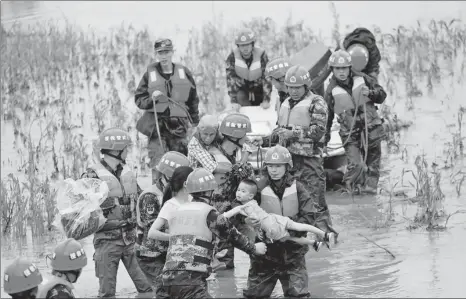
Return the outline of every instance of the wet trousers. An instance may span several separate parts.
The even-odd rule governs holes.
[[[382,125],[378,125],[369,130],[368,136],[367,155],[367,159],[364,164],[365,150],[361,139],[364,138],[362,134],[352,134],[345,146],[345,151],[348,163],[347,170],[343,178],[344,184],[352,189],[357,185],[365,186],[366,185],[373,188],[377,188],[380,175],[381,149],[381,142],[384,135],[384,130]],[[343,141],[347,139],[347,136],[342,136]]]
[[[124,245],[119,241],[110,241],[104,240],[94,244],[95,250],[94,256],[95,266],[95,272],[96,276],[99,280],[99,297],[114,297],[116,290],[116,279],[120,260],[122,261],[138,292],[143,293],[151,292],[152,288],[137,262],[134,250],[134,244]]]
[[[163,286],[162,279],[162,271],[165,263],[166,257],[165,255],[159,256],[155,258],[151,257],[139,256],[136,252],[136,258],[139,265],[142,271],[145,275],[147,279],[151,284],[154,291],[157,299],[162,298],[170,298],[166,290]]]
[[[225,263],[226,267],[230,269],[234,268],[234,246],[228,240],[220,239],[217,245],[217,251],[221,251],[227,248],[227,252],[224,257],[217,259],[221,262]],[[220,190],[216,191],[212,199],[212,205],[216,208],[219,213],[223,213],[230,210],[232,207],[232,200],[228,197],[223,195],[222,189],[218,189]]]
[[[317,216],[316,221],[313,225],[326,232],[336,232],[332,225],[331,217],[325,197],[326,185],[326,177],[323,165],[323,158],[319,157],[309,157],[298,155],[292,155],[293,165],[295,173],[295,178],[304,185],[312,197],[316,199],[318,203],[318,210],[319,212]]]
[[[169,298],[176,299],[192,299],[213,298],[208,294],[208,288],[206,278],[209,276],[205,273],[189,271],[183,271],[183,274],[179,275],[175,277],[170,277],[170,279],[163,279],[163,283],[167,291]]]
[[[266,260],[260,257],[251,257],[251,262],[248,276],[247,287],[243,292],[244,298],[270,298],[273,291],[278,280],[281,282],[283,290],[284,297],[294,297],[309,298],[310,294],[308,290],[308,275],[304,254],[299,254],[292,259],[282,263],[277,263]]]
[[[323,158],[319,157],[310,157],[292,154],[292,158],[293,162],[293,167],[295,178],[303,184],[313,197],[317,199],[320,206],[327,209],[327,205],[325,197],[326,185],[326,178],[323,165]]]
[[[160,144],[159,138],[153,138],[149,139],[148,146],[148,155],[150,159],[150,163],[149,165],[152,170],[152,184],[155,184],[157,180],[157,172],[154,168],[164,154],[169,151],[176,151],[181,153],[187,156],[187,151],[188,137],[179,137],[171,135],[169,136],[162,134],[162,143],[164,148],[163,150]]]

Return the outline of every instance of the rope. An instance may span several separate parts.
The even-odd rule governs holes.
[[[193,123],[193,121],[190,115],[190,114],[186,108],[182,105],[176,101],[175,101],[172,99],[168,97],[167,97],[169,101],[170,101],[176,105],[178,105],[182,110],[183,108],[183,112],[184,110],[186,114],[188,119],[192,125]]]
[[[363,105],[364,110],[364,114],[365,130],[364,138],[362,138],[364,153],[365,151],[364,158],[364,164],[366,164],[368,152],[368,137],[369,133],[368,132],[367,117],[366,104]]]

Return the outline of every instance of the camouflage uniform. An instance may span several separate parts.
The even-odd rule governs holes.
[[[185,263],[178,261],[179,256],[175,254],[186,251],[183,238],[188,236],[181,236],[181,239],[170,239],[170,247],[163,275],[163,283],[167,290],[171,298],[210,298],[207,289],[207,284],[206,279],[209,275],[211,269],[209,263],[204,264],[198,263],[193,263],[193,266],[200,267],[203,265],[207,268],[205,272],[193,271],[185,269]],[[238,248],[244,251],[252,257],[255,252],[255,248],[254,243],[251,243],[246,236],[240,234],[234,226],[216,210],[212,208],[205,220],[208,228],[216,238],[220,238],[229,239]],[[212,256],[213,244],[210,245],[210,253],[202,253],[202,255]],[[201,199],[193,198],[192,202],[205,202]],[[180,243],[180,247],[173,245]],[[175,268],[178,270],[166,270]]]
[[[170,117],[170,109],[166,109],[163,113],[157,113],[162,141],[165,151],[177,151],[187,156],[187,148],[189,133],[188,131],[191,126],[187,117]],[[152,183],[156,184],[156,172],[154,168],[165,152],[160,148],[160,144],[155,127],[155,119],[153,114],[147,114],[140,119],[137,128],[140,125],[145,127],[149,126],[151,132],[148,133],[148,155],[151,159],[150,166],[153,169],[152,174]],[[138,108],[146,111],[154,109],[152,99],[149,93],[149,74],[147,70],[143,76],[135,93],[135,102]],[[186,105],[194,126],[198,125],[199,119],[199,109],[198,111],[199,100],[196,89],[196,85],[193,77],[190,71],[184,67],[186,78],[190,81],[192,85]],[[155,63],[154,67],[165,80],[169,80],[172,74],[164,74],[159,63]],[[169,81],[166,96],[171,98],[172,85]]]
[[[377,108],[374,103],[380,104],[384,102],[386,94],[382,87],[371,77],[353,70],[347,83],[339,81],[334,77],[332,77],[326,92],[325,98],[329,108],[329,115],[327,124],[326,143],[330,140],[330,130],[335,114],[334,110],[335,100],[332,94],[332,90],[338,86],[344,89],[350,95],[352,95],[353,81],[353,76],[362,76],[366,84],[370,91],[369,98],[372,102],[366,103],[366,114],[368,130],[368,150],[366,164],[363,160],[364,158],[363,140],[365,132],[365,120],[363,108],[360,105],[356,118],[355,124],[352,132],[350,136],[349,135],[352,119],[355,113],[354,109],[346,112],[338,117],[340,125],[340,134],[345,150],[348,161],[348,167],[343,179],[348,188],[352,188],[357,185],[366,185],[376,189],[380,175],[381,147],[381,141],[385,135],[381,119],[378,115]]]
[[[64,285],[58,284],[48,291],[46,298],[49,299],[53,299],[72,298],[74,299],[75,297],[72,291],[69,289]]]
[[[278,105],[278,109],[282,103],[290,96],[287,92],[282,91],[278,91],[278,93],[280,105]]]
[[[270,98],[272,90],[272,84],[264,77],[265,68],[269,60],[267,55],[264,51],[260,58],[262,71],[262,77],[254,81],[247,81],[237,75],[235,68],[235,56],[232,51],[226,60],[226,74],[228,93],[231,99],[231,103],[236,103],[242,106],[259,106],[263,101],[270,102]],[[247,66],[250,67],[253,60],[252,54],[250,58],[245,60]],[[251,91],[254,95],[254,102],[249,102],[249,94]]]
[[[219,140],[215,146],[220,149],[233,165],[231,171],[225,175],[227,180],[219,186],[218,190],[214,191],[211,204],[216,208],[219,213],[223,213],[231,210],[236,197],[236,192],[240,182],[244,178],[253,178],[254,174],[254,171],[251,165],[236,163],[236,159],[237,149],[230,155],[222,150],[221,142]],[[230,269],[234,268],[234,247],[233,243],[226,239],[218,239],[218,252],[227,249],[226,254],[217,260],[224,263],[225,263],[226,268]]]
[[[135,220],[133,216],[136,212],[131,210],[131,205],[126,202],[127,198],[118,198],[120,205],[118,211],[113,204],[116,198],[108,197],[101,205],[107,221],[94,237],[94,245],[95,251],[94,256],[96,276],[99,278],[99,297],[111,297],[115,295],[116,289],[116,278],[120,259],[123,262],[136,288],[139,293],[151,292],[151,287],[139,266],[135,258],[134,248],[135,236]],[[123,169],[120,164],[115,172],[103,159],[100,162],[105,168],[119,180]],[[94,170],[89,168],[86,172],[82,174],[81,178],[91,178],[100,179]],[[120,218],[117,213],[121,213],[125,221],[117,220]],[[142,192],[141,188],[137,186],[137,192],[138,196]]]
[[[207,148],[203,150],[198,147],[205,147],[196,138],[200,138],[197,132],[193,137],[189,144],[189,149],[193,151],[188,152],[188,158],[190,161],[190,166],[194,168],[202,167],[214,173],[217,164],[214,157]],[[234,185],[227,181],[220,185],[213,195],[211,204],[215,207],[218,212],[221,213],[228,211],[232,208],[231,205],[235,197],[235,195],[238,184]],[[234,246],[227,240],[219,239],[217,246],[219,252],[227,248],[227,252],[224,257],[219,258],[219,262],[224,262],[227,268],[230,269],[234,268]],[[217,137],[209,147],[215,147],[229,160],[232,165],[235,165],[236,151],[231,155],[228,154],[223,150],[221,145],[223,140]]]
[[[302,245],[289,241],[284,242],[275,242],[267,245],[267,253],[263,256],[251,256],[251,261],[248,278],[247,287],[243,292],[245,298],[269,298],[278,280],[282,283],[283,292],[285,297],[309,297],[308,282],[308,273],[306,266],[305,255],[309,249],[307,245]],[[321,208],[314,198],[300,182],[296,181],[297,198],[299,203],[299,212],[289,219],[298,222],[313,225],[325,231],[330,227],[330,218],[327,213],[318,212]],[[258,184],[260,191],[269,186],[278,197],[282,199],[286,188],[288,188],[294,183],[295,179],[291,174],[286,174],[282,183],[278,186],[267,176],[262,178]],[[306,232],[289,231],[290,235],[294,237],[301,237],[306,236]]]
[[[168,294],[163,286],[161,276],[162,271],[166,258],[166,252],[168,248],[168,242],[148,238],[148,233],[153,223],[158,216],[161,209],[162,194],[157,187],[154,185],[138,198],[137,207],[139,211],[138,214],[138,237],[135,246],[135,250],[136,258],[141,269],[144,273],[151,284],[155,292],[157,298],[169,298]]]
[[[282,120],[280,115],[277,123],[281,125],[276,128],[270,137],[263,137],[263,144],[268,145],[279,143],[280,139],[280,131],[285,128],[293,131],[293,137],[288,140],[284,140],[285,145],[292,155],[294,170],[296,177],[301,182],[305,183],[309,191],[318,198],[319,203],[323,209],[327,209],[327,204],[325,198],[325,189],[326,179],[323,167],[323,161],[322,154],[324,145],[323,140],[326,130],[328,109],[326,104],[322,97],[315,95],[308,91],[299,101],[295,101],[288,97],[290,111],[300,102],[307,99],[311,99],[311,104],[309,108],[309,113],[312,124],[308,127],[293,127],[293,119],[289,118],[288,122]]]
[[[357,28],[346,36],[343,42],[343,48],[348,49],[352,44],[359,43],[363,45],[367,48],[369,55],[368,62],[366,66],[362,71],[364,73],[376,80],[377,80],[380,71],[380,67],[381,55],[376,42],[374,35],[366,28],[361,27]],[[318,77],[312,80],[311,89],[315,90],[318,95],[324,96],[324,83],[328,77],[332,74],[332,71],[328,64],[319,72]],[[341,49],[341,47],[338,47],[334,50],[337,51]]]

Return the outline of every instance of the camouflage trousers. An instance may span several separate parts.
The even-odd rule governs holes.
[[[318,200],[318,213],[317,213],[314,225],[326,232],[332,232],[336,233],[335,229],[332,226],[332,222],[325,196],[326,188],[326,177],[323,165],[323,158],[319,157],[309,157],[298,155],[292,155],[293,163],[295,174],[294,174],[297,180],[304,184],[304,185],[312,197]]]
[[[243,292],[244,298],[270,298],[277,282],[279,279],[282,286],[284,297],[291,297],[310,298],[310,294],[308,288],[308,274],[304,254],[301,254],[294,256],[292,260],[288,260],[283,263],[277,263],[258,257],[250,257],[251,262],[248,276],[247,287]]]
[[[302,183],[314,198],[318,199],[318,204],[323,208],[327,208],[327,205],[325,197],[326,187],[326,176],[324,171],[323,162],[323,158],[319,157],[309,157],[298,155],[292,155],[294,175],[296,179]]]
[[[345,151],[348,163],[347,170],[344,176],[343,180],[346,185],[352,189],[357,185],[365,186],[366,185],[373,188],[377,188],[380,175],[381,149],[381,142],[384,135],[383,126],[379,125],[371,129],[368,136],[367,155],[367,159],[364,164],[365,149],[362,146],[362,138],[364,138],[362,134],[354,135],[351,136],[349,141],[345,144]],[[347,137],[342,136],[342,140],[346,140]]]
[[[155,169],[156,164],[160,161],[161,157],[168,151],[176,151],[181,153],[187,156],[187,151],[188,137],[179,137],[171,135],[169,136],[162,134],[162,138],[163,150],[160,144],[159,138],[153,138],[149,139],[148,146],[148,155],[150,159],[150,163],[149,165],[152,170],[152,184],[155,184],[157,180],[157,172]]]
[[[155,258],[151,257],[139,256],[136,252],[136,258],[139,265],[141,269],[145,275],[147,279],[151,284],[157,299],[162,298],[170,298],[162,282],[162,271],[165,263],[166,255],[159,256]]]
[[[176,299],[192,299],[213,298],[209,295],[208,290],[207,282],[206,280],[208,276],[206,273],[189,271],[172,271],[177,272],[175,277],[165,273],[170,279],[163,278],[163,283],[165,288],[166,288],[169,298]]]
[[[151,286],[138,264],[134,251],[134,244],[128,245],[124,245],[117,241],[102,241],[94,245],[95,249],[94,257],[95,265],[95,272],[96,276],[99,280],[99,297],[114,297],[116,290],[116,281],[120,260],[122,261],[138,292],[141,293],[147,293],[152,291]]]
[[[218,259],[219,261],[224,263],[228,269],[234,268],[234,246],[228,240],[220,239],[219,238],[217,246],[217,251],[221,251],[227,248],[227,252],[225,256]],[[220,190],[219,190],[214,193],[211,203],[217,210],[219,213],[223,213],[232,209],[232,200],[225,196],[220,193],[224,193]]]

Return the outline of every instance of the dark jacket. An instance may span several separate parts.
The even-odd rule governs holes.
[[[136,90],[135,95],[135,103],[138,108],[144,110],[153,110],[153,102],[150,95],[148,91],[149,75],[146,70]],[[199,121],[199,111],[198,107],[199,103],[199,99],[197,93],[195,81],[191,72],[185,66],[184,69],[187,78],[193,86],[190,91],[189,97],[186,104],[194,125],[197,125]],[[160,65],[160,63],[156,63],[155,66],[160,75],[164,77],[168,81],[173,74],[164,74]],[[170,93],[166,96],[171,97]],[[164,112],[168,113],[168,110]],[[168,89],[171,90],[171,87]]]

